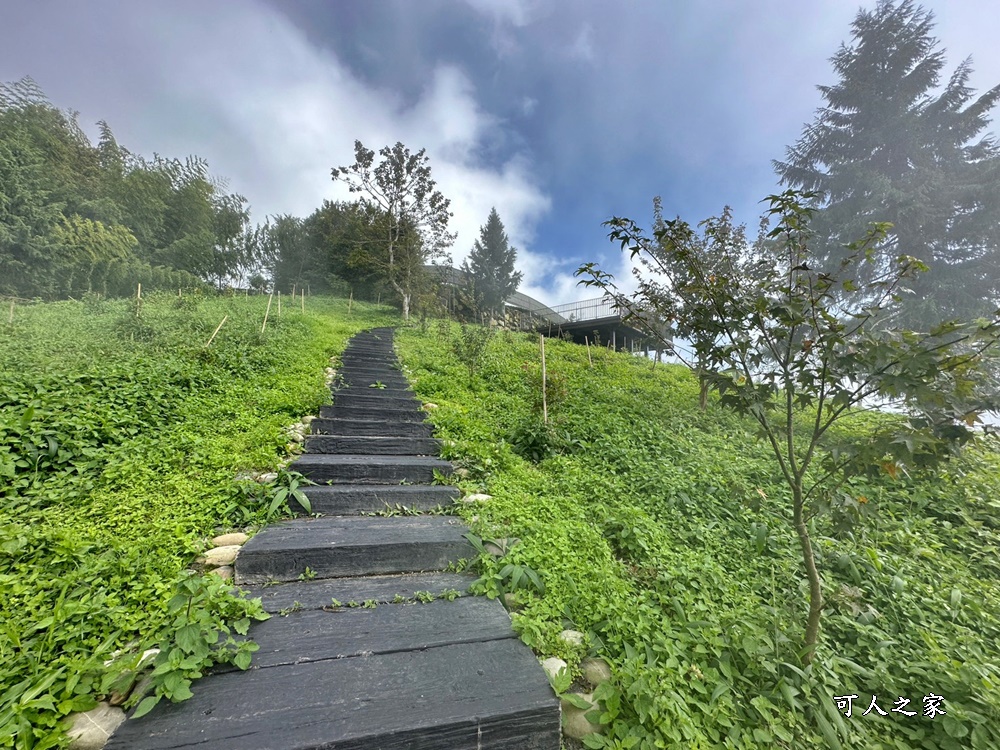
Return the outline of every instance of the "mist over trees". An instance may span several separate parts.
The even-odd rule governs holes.
[[[981,316],[1000,305],[1000,148],[994,135],[985,132],[990,123],[989,113],[1000,99],[1000,85],[977,97],[968,82],[972,71],[971,59],[963,60],[941,87],[946,62],[944,51],[933,36],[933,14],[908,0],[879,2],[874,10],[860,10],[852,25],[851,40],[831,58],[839,82],[818,87],[826,101],[797,142],[787,149],[786,160],[773,162],[783,185],[821,193],[813,228],[820,242],[816,252],[831,268],[846,255],[845,243],[864,234],[870,222],[892,222],[888,239],[894,252],[914,256],[929,266],[929,272],[913,278],[893,321],[900,326],[925,328],[944,318]]]
[[[516,291],[524,274],[514,270],[517,250],[509,244],[509,239],[495,207],[491,211],[486,224],[481,227],[480,234],[462,268],[469,280],[474,307],[481,312],[486,313],[493,319],[497,316],[498,311],[502,313],[505,301]]]
[[[76,113],[58,109],[30,78],[0,85],[0,297],[58,299],[90,294],[133,296],[139,283],[146,290],[204,287],[286,291],[308,289],[397,303],[406,318],[412,309],[428,310],[436,304],[437,277],[427,272],[427,264],[442,259],[455,236],[447,231],[450,202],[436,189],[424,149],[412,154],[401,142],[376,153],[355,142],[355,165],[333,169],[333,179],[345,181],[359,197],[353,201],[325,201],[305,218],[283,214],[252,225],[247,198],[227,190],[226,182],[210,174],[206,160],[193,155],[183,159],[138,155],[119,143],[108,123],[99,121],[97,144],[92,143],[79,124]],[[513,254],[497,216],[490,236],[483,235],[482,257],[474,261],[486,280],[480,288],[495,308],[497,295],[521,278],[513,272]]]
[[[192,287],[208,282],[218,287],[242,282],[262,264],[260,232],[250,228],[246,198],[226,191],[224,183],[210,175],[205,160],[192,156],[182,160],[155,156],[151,159],[132,153],[118,143],[108,123],[99,123],[100,138],[95,146],[80,127],[75,113],[58,110],[29,77],[13,83],[0,84],[0,294],[17,297],[52,299],[94,292],[106,295],[131,294],[140,282],[146,289]]]

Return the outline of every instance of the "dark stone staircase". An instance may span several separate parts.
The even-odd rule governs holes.
[[[305,444],[307,450],[291,467],[318,484],[304,488],[314,516],[274,523],[245,544],[236,560],[236,579],[275,616],[252,627],[250,635],[260,646],[249,671],[220,670],[195,684],[194,697],[184,703],[160,706],[144,718],[123,723],[106,747],[113,749],[203,748],[207,750],[557,750],[560,745],[560,707],[536,658],[513,633],[507,613],[497,601],[464,595],[472,577],[443,571],[460,559],[474,555],[457,516],[411,514],[452,504],[461,494],[457,488],[430,483],[451,473],[451,464],[436,457],[439,445],[395,358],[391,329],[375,329],[355,336],[345,351],[331,407],[323,407]],[[404,510],[408,513],[373,516],[372,512]],[[414,603],[417,594],[426,599],[447,595],[426,603]]]

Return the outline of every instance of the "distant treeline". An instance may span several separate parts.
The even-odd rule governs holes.
[[[146,288],[180,288],[241,277],[259,263],[247,253],[249,212],[244,197],[226,193],[222,182],[210,176],[205,161],[194,156],[181,160],[155,156],[151,161],[120,146],[106,122],[100,122],[100,139],[95,147],[78,124],[76,114],[57,110],[30,78],[0,86],[0,295],[49,299],[93,292],[114,296],[133,292],[139,282]]]
[[[367,241],[380,217],[357,203],[325,203],[306,219],[281,215],[251,226],[249,204],[242,195],[227,192],[225,181],[211,175],[205,160],[193,155],[183,159],[137,155],[118,143],[108,123],[99,122],[99,138],[95,146],[78,123],[77,113],[56,108],[33,80],[27,78],[0,85],[0,297],[56,299],[95,293],[113,297],[134,294],[139,283],[144,290],[234,286],[290,290],[308,286],[312,292],[331,291],[371,298],[383,292],[380,280],[365,262]]]

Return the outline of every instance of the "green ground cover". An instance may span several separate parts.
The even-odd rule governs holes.
[[[10,324],[6,308],[0,323],[0,715],[0,746],[39,748],[60,746],[59,717],[92,706],[95,698],[121,686],[102,662],[123,647],[132,655],[164,641],[184,646],[160,656],[158,690],[169,697],[183,698],[189,680],[214,659],[246,664],[248,649],[224,648],[228,631],[245,629],[260,607],[226,595],[227,587],[213,576],[186,578],[184,570],[213,533],[263,522],[266,514],[257,484],[233,480],[240,472],[273,470],[286,451],[285,427],[329,399],[322,370],[355,331],[397,320],[388,309],[355,303],[349,316],[346,300],[307,299],[306,310],[272,307],[266,331],[261,333],[267,298],[154,295],[141,301],[88,299],[17,307]],[[228,319],[209,348],[204,345],[225,315]]]
[[[494,595],[513,590],[522,607],[512,618],[523,640],[541,656],[562,656],[573,666],[588,653],[604,657],[613,665],[614,681],[600,690],[607,729],[588,746],[613,748],[732,747],[990,748],[1000,746],[1000,458],[995,441],[984,440],[937,475],[858,481],[850,487],[850,502],[814,522],[817,554],[829,603],[823,617],[822,645],[813,664],[803,670],[797,657],[807,609],[807,592],[784,484],[750,424],[711,404],[701,413],[696,383],[687,370],[596,349],[591,367],[584,347],[550,340],[547,345],[551,430],[540,426],[540,365],[537,339],[501,334],[488,345],[481,361],[468,366],[474,350],[453,325],[400,331],[397,347],[421,397],[438,405],[432,414],[448,456],[469,473],[461,482],[468,491],[487,491],[494,499],[460,509],[480,538],[521,539],[498,561],[485,555],[479,562],[483,589]],[[557,636],[567,626],[588,633],[587,645],[574,650]],[[945,715],[923,716],[925,696],[942,696]],[[848,719],[833,697],[857,694]],[[874,417],[861,415],[848,428],[863,431]],[[873,694],[885,716],[869,709]]]

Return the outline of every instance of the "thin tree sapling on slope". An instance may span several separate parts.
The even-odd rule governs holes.
[[[810,531],[814,519],[838,500],[848,479],[861,473],[880,472],[894,478],[909,467],[933,468],[974,437],[980,415],[1000,405],[986,359],[993,356],[1000,330],[1000,310],[989,319],[944,322],[924,333],[886,329],[880,322],[899,301],[901,284],[927,267],[911,255],[884,256],[889,225],[875,223],[864,237],[850,244],[835,271],[821,271],[812,254],[810,224],[812,194],[789,191],[769,197],[767,219],[775,223],[751,245],[732,225],[728,213],[701,223],[702,234],[680,219],[661,222],[650,240],[632,220],[616,217],[607,222],[611,239],[660,278],[648,278],[632,296],[621,292],[610,275],[590,262],[577,271],[584,283],[611,293],[621,309],[641,313],[650,309],[692,335],[696,359],[721,406],[752,418],[770,449],[791,498],[788,518],[798,539],[810,594],[801,655],[804,665],[811,662],[819,643],[821,614],[826,603]],[[837,442],[832,427],[873,408],[897,412],[899,418],[882,420],[884,426],[851,445]],[[867,289],[858,284],[859,278],[869,279]]]

